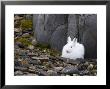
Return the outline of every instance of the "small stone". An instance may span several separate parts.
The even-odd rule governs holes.
[[[28,72],[32,73],[36,73],[36,69],[28,69]]]
[[[14,66],[21,66],[21,62],[16,59],[14,61]]]
[[[41,64],[41,61],[39,60],[31,60],[30,59],[29,64],[33,64],[36,65]]]
[[[33,45],[30,45],[29,44],[28,49],[33,50],[34,48],[34,46]]]
[[[32,52],[33,53],[30,52],[26,55],[31,56],[36,56],[36,54]]]
[[[29,70],[25,67],[21,67],[17,66],[19,67],[14,67],[15,72],[17,70],[25,71]]]
[[[65,76],[65,74],[61,74],[61,76]]]
[[[42,70],[39,70],[39,74],[45,76],[49,76],[47,72]]]
[[[89,73],[89,71],[87,70],[82,70],[84,71],[80,71],[79,75],[80,73],[80,76],[88,75]]]
[[[58,75],[56,71],[50,70],[47,71],[48,75],[53,76],[57,76]]]
[[[69,76],[71,75],[67,75],[65,76]]]
[[[29,73],[27,74],[25,75],[27,76],[39,76],[37,74]]]
[[[65,74],[78,74],[79,72],[77,68],[78,67],[72,66],[68,66],[64,68],[61,72]]]
[[[38,44],[37,43],[36,39],[34,39],[33,38],[32,43],[34,46]]]
[[[78,74],[73,74],[73,76],[78,76]]]
[[[44,48],[43,52],[45,53],[46,51]]]
[[[44,62],[48,62],[49,58],[47,57],[30,57],[34,60],[39,60],[43,63]]]
[[[85,62],[84,65],[87,66],[90,64],[87,62]]]
[[[23,48],[24,48],[24,46],[21,42],[17,42],[15,43],[18,47]]]
[[[23,75],[23,72],[21,71],[15,71],[14,74],[15,76],[22,75]]]
[[[29,69],[31,69],[35,70],[37,68],[34,66],[30,66]]]
[[[22,30],[19,28],[14,28],[14,32],[20,33],[19,32]]]
[[[94,69],[93,68],[93,64],[90,64],[87,69],[90,70]]]
[[[62,70],[64,68],[62,67],[54,67],[54,71],[58,72]]]
[[[25,33],[21,36],[23,37],[27,37],[31,34],[28,33]]]

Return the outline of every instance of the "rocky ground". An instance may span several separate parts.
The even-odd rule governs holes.
[[[34,38],[33,34],[34,34],[31,26],[32,24],[30,18],[26,19],[26,17],[22,16],[15,16],[15,20],[14,35],[14,70],[14,75],[17,76],[96,76],[97,74],[97,63],[96,59],[78,59],[76,60],[68,59],[60,57],[61,53],[52,49],[51,49],[49,45],[42,45],[38,43],[37,42]],[[25,19],[27,20],[24,20]]]

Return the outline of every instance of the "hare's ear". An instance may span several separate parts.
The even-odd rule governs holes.
[[[77,38],[75,38],[75,43],[77,43]]]
[[[71,41],[74,43],[75,43],[75,38]]]
[[[72,41],[70,37],[70,35],[67,40],[68,43]]]
[[[74,45],[77,43],[77,38],[74,38],[72,41]]]

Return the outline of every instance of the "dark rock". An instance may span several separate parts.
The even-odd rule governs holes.
[[[39,60],[34,60],[30,59],[29,62],[29,64],[33,64],[36,65],[41,64],[41,61]]]
[[[21,48],[24,48],[24,46],[21,42],[17,42],[14,44]]]
[[[16,59],[14,61],[14,66],[22,66],[21,62]]]

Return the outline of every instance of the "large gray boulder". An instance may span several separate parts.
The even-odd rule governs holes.
[[[55,37],[57,39],[56,37],[60,36],[56,34],[57,32],[56,31],[59,27],[60,26],[67,23],[68,19],[67,21],[66,15],[60,14],[54,15],[56,14],[48,14],[44,15],[42,14],[35,17],[35,15],[33,18],[36,18],[36,22],[34,21],[36,24],[34,24],[35,28],[35,36],[38,42],[44,44],[50,44],[50,42],[53,46],[55,44],[51,42],[53,41],[50,39],[54,39],[55,41]],[[62,31],[60,32],[63,33],[66,31],[63,32],[62,30],[66,30],[64,28],[60,28],[62,29],[58,29]],[[51,47],[56,48],[54,46]],[[61,31],[57,31],[59,32]],[[61,33],[57,33],[59,34]],[[60,47],[59,49],[61,49]]]
[[[52,35],[51,37],[50,44],[53,49],[60,51],[62,51],[63,46],[67,43],[67,25],[63,24],[65,25],[60,25],[55,31]]]

